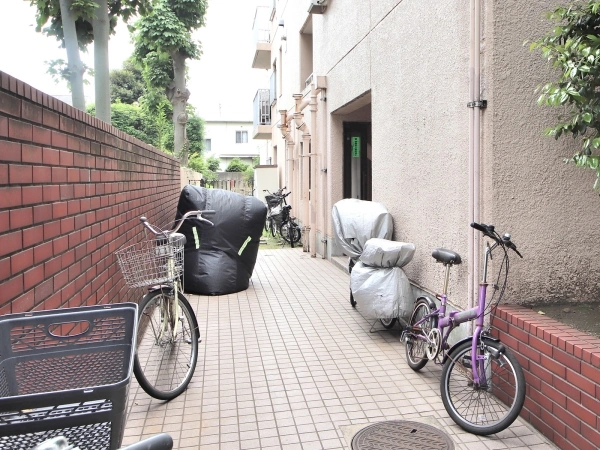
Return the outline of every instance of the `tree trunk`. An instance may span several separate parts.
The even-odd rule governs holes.
[[[172,88],[168,91],[168,96],[173,106],[174,144],[174,151],[182,166],[187,166],[188,158],[188,148],[186,134],[187,115],[186,110],[187,101],[190,95],[189,91],[186,87],[185,76],[185,71],[186,65],[185,60],[185,56],[178,52],[173,52],[171,55],[173,60],[174,74],[174,79]]]
[[[109,26],[108,7],[107,0],[96,0],[98,5],[92,22],[93,26],[94,40],[94,61],[95,83],[95,101],[96,117],[108,123],[111,123],[109,71],[108,45],[109,39]]]
[[[74,16],[71,10],[72,0],[60,0],[60,8],[61,12],[65,46],[67,54],[67,65],[69,73],[69,80],[72,96],[72,105],[79,110],[85,111],[85,100],[83,82],[84,67],[80,57]]]

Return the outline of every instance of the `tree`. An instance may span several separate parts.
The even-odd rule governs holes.
[[[214,156],[210,156],[207,160],[208,169],[214,172],[216,172],[220,171],[220,160]]]
[[[67,50],[67,63],[68,69],[64,72],[72,89],[73,99],[73,105],[84,111],[85,105],[81,106],[80,98],[83,99],[83,74],[84,70],[79,57],[79,50],[85,50],[90,43],[94,41],[95,71],[95,88],[98,117],[110,123],[109,76],[108,53],[108,38],[114,31],[119,16],[127,23],[132,15],[144,13],[152,0],[31,0],[31,4],[36,6],[37,31],[42,31],[49,36],[55,36]],[[42,28],[50,19],[50,26]],[[72,24],[74,24],[75,33],[73,33]]]
[[[110,71],[110,97],[111,103],[115,103],[119,101],[126,104],[131,104],[138,103],[145,92],[145,84],[142,72],[135,64],[131,58],[123,62],[123,68]]]
[[[581,140],[581,149],[568,160],[580,167],[588,168],[595,171],[597,177],[594,187],[597,191],[600,187],[600,97],[600,38],[598,31],[600,24],[600,1],[588,1],[562,7],[558,7],[548,14],[548,19],[556,24],[547,35],[530,44],[530,50],[540,50],[543,56],[559,73],[558,79],[547,83],[538,88],[541,94],[537,103],[545,105],[563,107],[566,111],[565,116],[560,116],[557,124],[545,130],[545,134],[558,138],[564,135],[570,135]]]
[[[240,158],[238,157],[234,157],[230,162],[228,166],[225,171],[228,172],[244,172],[248,169],[249,165],[242,162]]]
[[[158,0],[150,13],[140,19],[135,26],[135,51],[136,59],[144,64],[145,77],[152,87],[164,90],[173,107],[174,147],[175,152],[183,165],[187,165],[188,150],[186,146],[186,125],[188,121],[187,104],[190,93],[186,86],[185,72],[187,59],[199,59],[201,52],[200,45],[192,40],[192,32],[205,24],[205,15],[207,7],[207,0]]]
[[[72,103],[75,108],[85,111],[84,80],[85,69],[80,56],[80,50],[84,50],[86,45],[85,36],[81,25],[77,28],[77,18],[91,14],[92,6],[89,2],[73,0],[31,0],[31,4],[36,6],[36,31],[43,32],[49,36],[55,36],[66,50],[67,56],[67,63],[66,68],[53,69],[57,65],[62,66],[62,61],[55,61],[50,63],[50,71],[54,70],[62,75],[68,82],[72,95]],[[46,28],[41,28],[50,20],[50,26]]]

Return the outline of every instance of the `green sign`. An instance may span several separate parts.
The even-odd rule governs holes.
[[[360,148],[361,146],[360,141],[360,137],[356,136],[358,137],[352,137],[351,140],[352,153],[352,157],[360,157]]]

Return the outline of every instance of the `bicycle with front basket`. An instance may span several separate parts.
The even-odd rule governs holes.
[[[181,394],[188,387],[196,368],[200,335],[197,319],[189,302],[183,294],[181,279],[183,273],[185,236],[177,232],[185,219],[191,218],[213,226],[212,222],[204,218],[202,214],[211,214],[215,211],[189,211],[175,225],[172,230],[163,230],[156,226],[149,224],[145,217],[140,218],[143,224],[155,237],[149,240],[132,245],[116,252],[120,267],[127,285],[132,288],[149,287],[149,291],[139,303],[137,342],[133,370],[139,384],[145,392],[157,399],[170,400]]]
[[[435,249],[432,254],[435,260],[445,266],[445,280],[442,294],[436,294],[440,306],[427,296],[419,297],[415,303],[408,326],[401,337],[405,340],[407,363],[415,371],[420,370],[430,361],[443,365],[440,384],[442,401],[450,417],[462,428],[474,434],[485,435],[497,433],[510,426],[518,416],[523,406],[526,388],[522,369],[517,359],[498,339],[491,336],[489,328],[485,328],[484,319],[499,302],[506,286],[509,264],[508,251],[512,250],[522,258],[509,234],[500,236],[491,225],[472,223],[471,226],[493,241],[492,245],[485,243],[482,281],[480,282],[478,304],[473,308],[460,312],[446,312],[449,275],[451,266],[461,264],[461,257],[455,252],[442,248]],[[499,267],[498,282],[504,273],[503,285],[500,289],[497,284],[493,285],[495,292],[487,307],[486,304],[488,264],[494,250],[501,250],[503,259]],[[469,321],[476,321],[473,335],[459,341],[450,348],[447,337],[456,326]],[[494,296],[499,292],[498,298],[494,303]]]

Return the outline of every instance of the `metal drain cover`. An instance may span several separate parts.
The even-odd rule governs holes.
[[[369,426],[359,431],[353,438],[351,444],[351,450],[454,450],[454,444],[450,437],[433,426],[418,422],[398,420],[377,423]]]

